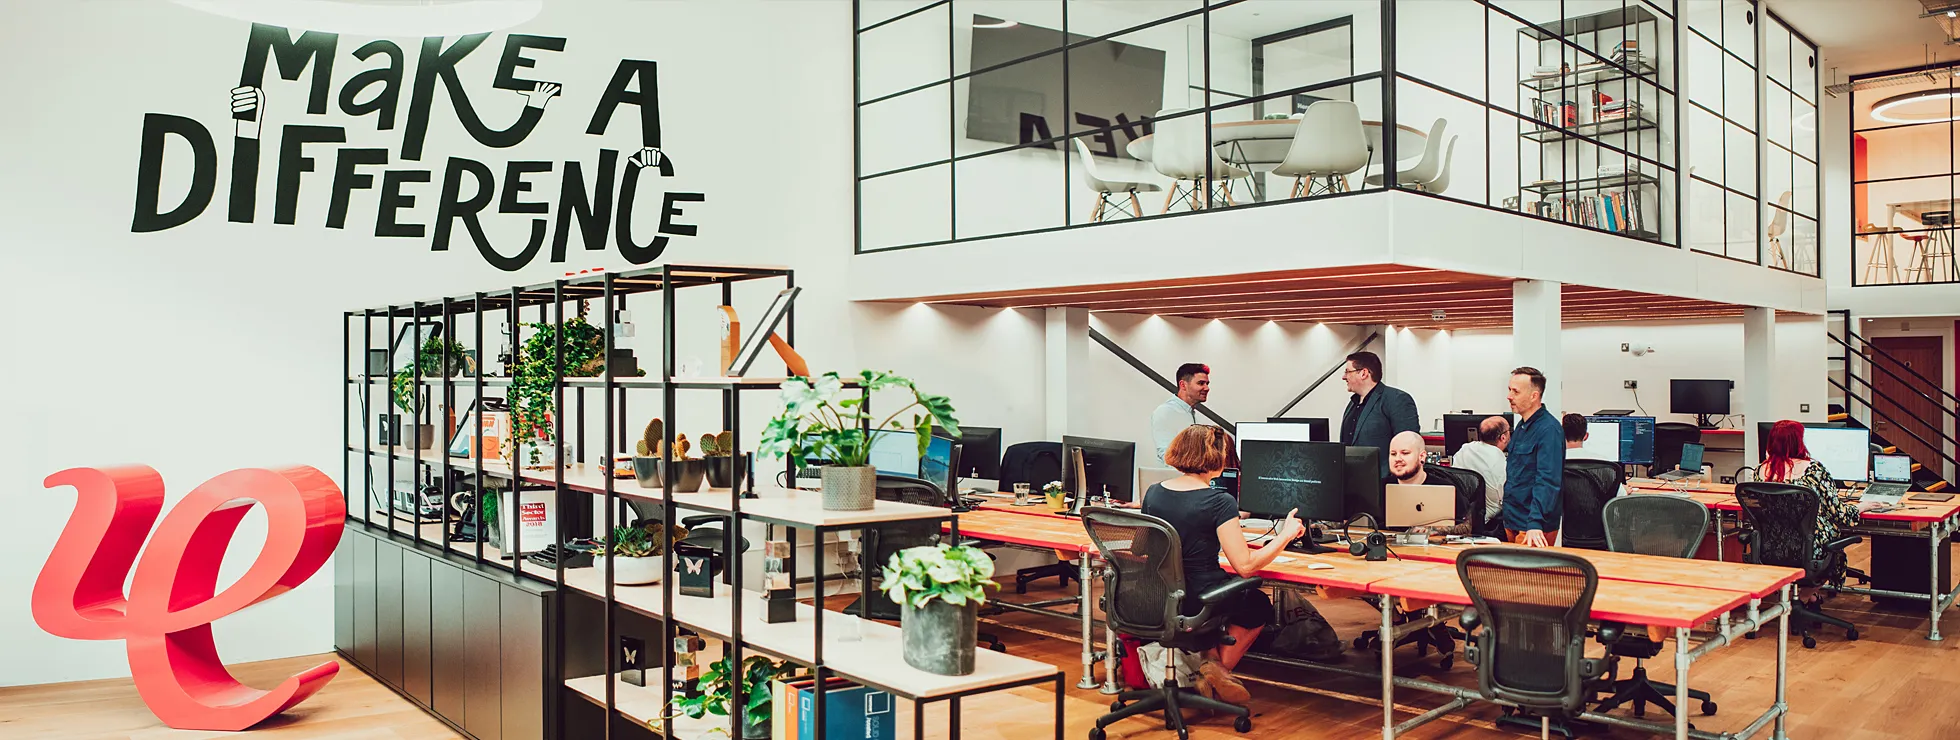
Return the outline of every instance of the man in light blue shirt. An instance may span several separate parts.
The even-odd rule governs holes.
[[[1185,363],[1178,368],[1176,377],[1177,387],[1176,395],[1157,407],[1151,414],[1151,429],[1156,451],[1156,458],[1161,465],[1168,447],[1179,432],[1196,423],[1195,407],[1207,400],[1209,389],[1209,367],[1199,363]]]

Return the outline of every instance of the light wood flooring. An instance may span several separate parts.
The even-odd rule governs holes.
[[[1792,639],[1789,683],[1790,737],[1847,740],[1960,737],[1960,660],[1960,610],[1950,610],[1942,625],[1950,639],[1939,643],[1926,641],[1924,609],[1879,609],[1860,598],[1839,597],[1825,611],[1862,625],[1863,639],[1849,643],[1835,628],[1820,629],[1818,648],[1808,651]],[[163,729],[145,709],[127,679],[0,689],[0,738],[176,739],[220,736]],[[1379,682],[1253,669],[1254,738],[1374,738],[1380,734]],[[344,661],[342,672],[319,695],[259,730],[265,737],[345,739],[454,738],[454,732]],[[1693,717],[1698,729],[1738,730],[1770,703],[1774,676],[1774,632],[1718,650],[1694,666],[1690,684],[1712,692],[1722,708],[1717,717]],[[1067,738],[1080,738],[1107,707],[1107,696],[1073,688],[1081,655],[1074,622],[1031,615],[986,616],[982,629],[998,632],[1013,653],[1054,663],[1068,672]],[[966,699],[962,737],[978,740],[1031,740],[1048,736],[1052,712],[1047,689],[1021,689]],[[1413,731],[1408,737],[1457,740],[1519,737],[1492,724],[1499,710],[1476,706]],[[1399,673],[1474,686],[1475,671],[1460,660],[1451,672],[1438,670],[1434,656],[1420,660],[1407,647],[1397,652]],[[1377,614],[1361,602],[1315,602],[1346,639],[1377,622]],[[234,672],[250,684],[266,685],[322,659],[315,656],[234,666]],[[1109,727],[1110,737],[1131,740],[1173,738],[1158,722],[1133,718]],[[1430,695],[1405,690],[1398,693],[1399,721],[1442,702]],[[1195,723],[1193,738],[1240,738],[1223,719]],[[928,710],[929,737],[945,736],[945,703]],[[1649,736],[1630,731],[1601,729],[1587,736],[1614,740]],[[1667,680],[1672,675],[1671,658],[1649,664],[1656,679]],[[1349,651],[1349,662],[1373,662],[1373,654]],[[1011,599],[1051,598],[1062,594],[1051,590]],[[909,712],[901,706],[901,727],[909,727]],[[1650,708],[1649,719],[1666,717]]]

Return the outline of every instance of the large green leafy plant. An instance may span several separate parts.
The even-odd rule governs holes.
[[[847,389],[841,376],[833,371],[813,380],[802,377],[791,378],[781,385],[784,411],[765,426],[760,451],[765,456],[786,457],[800,468],[813,458],[841,467],[869,466],[870,445],[861,425],[874,417],[864,411],[864,398],[858,389]],[[858,375],[860,385],[875,394],[881,391],[898,391],[911,400],[869,428],[873,430],[907,430],[903,417],[910,413],[910,429],[916,433],[919,455],[924,456],[935,426],[954,436],[961,434],[949,398],[920,392],[910,379],[885,372],[865,370]]]
[[[701,718],[707,715],[729,716],[732,696],[731,659],[725,657],[710,665],[699,678],[697,684],[699,695],[691,697],[676,697],[672,702],[678,712],[692,718]],[[787,663],[778,664],[766,657],[752,656],[744,659],[741,679],[744,693],[744,721],[750,724],[766,721],[770,716],[772,699],[769,684],[773,679],[790,677],[795,665]],[[649,726],[659,730],[658,722],[650,722]]]
[[[923,607],[934,598],[955,606],[963,606],[970,602],[977,604],[986,602],[986,589],[1000,586],[991,580],[994,570],[993,560],[979,548],[949,545],[911,547],[893,554],[885,568],[882,588],[890,599],[901,604],[909,603],[915,608]]]
[[[403,411],[413,413],[415,409],[415,381],[417,374],[424,378],[440,378],[461,372],[468,367],[467,349],[458,342],[445,340],[437,336],[431,336],[418,348],[415,360],[410,366],[396,371],[392,376],[391,388],[394,405]]]
[[[567,377],[576,377],[589,372],[592,365],[601,358],[604,351],[603,332],[579,315],[563,323],[562,327],[548,323],[525,324],[533,331],[524,341],[514,362],[508,397],[513,432],[507,439],[506,444],[515,444],[520,441],[534,445],[550,443],[554,439],[551,420],[555,409],[554,391],[557,381],[559,336],[563,336],[563,368]],[[535,445],[530,451],[530,463],[538,462],[539,452]]]

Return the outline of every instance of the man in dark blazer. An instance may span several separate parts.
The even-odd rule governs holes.
[[[1343,416],[1340,429],[1340,441],[1345,445],[1381,449],[1381,477],[1389,475],[1387,451],[1394,436],[1402,432],[1419,432],[1419,416],[1415,402],[1407,392],[1382,384],[1382,362],[1379,356],[1370,351],[1359,351],[1348,356],[1343,378],[1349,391],[1353,394]]]

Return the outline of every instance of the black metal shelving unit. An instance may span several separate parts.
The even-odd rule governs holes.
[[[948,509],[881,501],[864,512],[825,512],[818,494],[758,483],[753,464],[736,488],[680,492],[640,488],[630,476],[622,479],[612,458],[628,441],[629,392],[658,392],[658,418],[666,421],[661,465],[670,471],[684,391],[714,393],[725,429],[735,434],[734,461],[742,461],[741,401],[747,391],[778,391],[784,378],[682,377],[677,371],[677,293],[683,289],[719,287],[721,306],[732,305],[736,283],[777,280],[794,287],[794,273],[784,268],[669,265],[626,272],[584,274],[537,285],[345,313],[343,491],[361,491],[361,502],[348,501],[348,526],[415,551],[553,588],[549,677],[565,699],[547,703],[546,737],[632,736],[625,726],[637,726],[661,737],[701,738],[715,729],[709,721],[672,720],[674,644],[678,630],[716,638],[735,667],[750,653],[798,664],[816,678],[814,723],[825,726],[825,680],[839,676],[912,702],[914,731],[921,731],[925,704],[947,701],[956,728],[960,698],[989,691],[1053,683],[1056,696],[1055,733],[1061,738],[1062,671],[1045,663],[980,650],[980,670],[970,677],[940,677],[910,668],[900,658],[897,627],[842,615],[825,608],[824,536],[890,522],[942,522],[957,535],[957,517]],[[596,376],[574,377],[564,365],[563,332],[556,333],[549,457],[538,468],[490,456],[475,442],[466,460],[447,454],[452,432],[474,422],[474,439],[483,439],[482,414],[455,418],[460,396],[483,400],[487,390],[510,387],[512,355],[522,350],[527,314],[533,324],[566,325],[568,303],[584,316],[596,302],[606,358],[612,354],[628,297],[657,293],[661,328],[658,364],[643,377],[617,377],[609,361]],[[673,547],[664,547],[660,585],[617,585],[611,566],[567,568],[565,557],[534,558],[536,544],[566,554],[568,538],[594,536],[609,544],[614,526],[625,523],[627,499],[658,503],[665,522],[678,522],[686,512],[721,516],[725,568],[713,598],[677,596]],[[485,358],[485,325],[497,319],[509,326],[508,346],[495,363],[484,361],[470,377],[423,377],[413,359],[411,422],[391,446],[376,443],[376,413],[387,412],[391,377],[355,370],[357,323],[362,357],[385,341],[391,371],[397,351],[418,352],[420,341],[394,342],[403,323],[440,322],[452,340],[460,323],[470,323],[477,356]],[[519,525],[504,533],[503,548],[488,547],[480,533],[467,543],[456,539],[458,513],[441,504],[436,522],[421,519],[417,495],[399,512],[394,486],[403,461],[419,495],[425,473],[444,503],[459,490],[510,498],[506,506],[523,507],[527,492],[552,496],[555,527],[551,543],[524,542]],[[760,524],[770,539],[779,529],[791,545],[793,574],[798,531],[808,532],[816,544],[814,605],[798,604],[796,620],[772,625],[759,621],[765,603],[744,587],[743,532],[747,523]],[[648,662],[644,688],[619,679],[619,623],[626,613],[658,622],[661,645]],[[597,600],[603,607],[603,659],[594,661],[590,635],[567,618],[569,598]],[[563,705],[583,700],[604,709],[604,731],[569,730]],[[424,449],[419,424],[439,424],[444,432]],[[376,499],[375,473],[386,475],[386,498]],[[439,716],[436,704],[389,685]],[[741,732],[739,711],[726,719],[731,737]],[[602,453],[593,456],[587,434],[603,440]],[[793,307],[783,333],[795,342]],[[730,705],[744,706],[739,683]],[[526,445],[511,457],[529,462]],[[795,471],[785,466],[785,482],[795,481]],[[839,655],[838,644],[861,643]],[[870,594],[868,572],[859,589]]]

